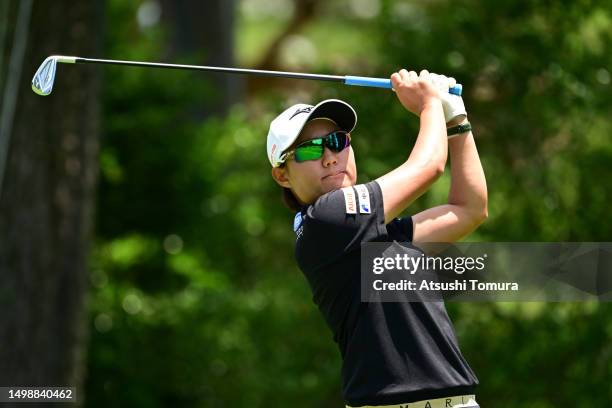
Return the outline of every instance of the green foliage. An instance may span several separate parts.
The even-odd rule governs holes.
[[[386,53],[386,65],[390,71],[407,65],[417,70],[424,68],[458,77],[465,87],[464,98],[475,132],[489,182],[491,218],[482,229],[488,240],[531,241],[602,241],[608,240],[611,217],[603,197],[610,195],[611,187],[591,180],[612,175],[608,166],[612,153],[612,145],[609,141],[610,124],[605,118],[610,112],[609,96],[610,89],[608,68],[612,59],[600,44],[609,44],[612,37],[610,26],[611,8],[589,2],[574,2],[569,5],[561,2],[430,2],[414,3],[387,0],[381,20],[381,51]]]
[[[464,98],[475,133],[488,182],[490,219],[469,240],[506,241],[608,241],[611,218],[606,201],[611,195],[610,184],[605,181],[612,175],[608,164],[612,158],[611,127],[607,118],[610,113],[608,68],[612,60],[601,44],[610,44],[612,9],[588,2],[563,3],[559,2],[423,2],[415,3],[386,1],[380,23],[382,51],[386,51],[385,64],[390,71],[405,66],[418,70],[423,68],[456,76],[465,87]],[[450,304],[463,352],[481,380],[478,396],[483,406],[510,407],[535,407],[608,405],[612,399],[608,385],[612,379],[612,360],[608,341],[612,308],[607,304],[522,304],[501,303],[497,304]],[[418,203],[423,209],[444,201],[435,189]],[[388,121],[390,140],[398,133],[392,130],[401,119],[397,117]],[[392,111],[390,106],[380,106],[381,110]]]
[[[293,261],[292,213],[282,207],[279,189],[269,176],[269,165],[265,157],[265,137],[270,119],[286,105],[274,93],[263,94],[253,106],[236,105],[226,117],[201,120],[200,107],[213,107],[217,90],[204,76],[182,72],[109,67],[105,72],[103,133],[97,218],[97,240],[91,259],[91,330],[86,397],[88,406],[259,406],[340,407],[340,359],[330,333],[311,301],[308,285]],[[465,85],[465,99],[488,181],[490,218],[469,240],[506,241],[609,241],[610,164],[612,157],[609,115],[610,7],[589,2],[427,2],[383,1],[380,16],[362,23],[339,15],[323,15],[305,33],[319,48],[320,64],[309,69],[331,73],[338,65],[351,74],[383,75],[403,67],[448,73]],[[612,379],[610,306],[594,304],[454,304],[449,304],[463,352],[482,382],[478,395],[484,407],[608,406],[612,398],[609,385]],[[335,96],[350,101],[359,111],[359,123],[353,139],[361,183],[374,178],[404,162],[416,137],[419,122],[401,107],[391,91],[328,85],[310,94],[313,100]],[[139,31],[133,19],[138,2],[113,1],[108,8],[110,22],[107,42],[108,58],[159,59],[163,26]],[[412,213],[444,202],[450,181],[447,174],[406,213]],[[244,33],[237,35],[244,47],[262,44]],[[353,35],[361,23],[368,39]],[[329,44],[322,40],[325,32],[337,34]],[[346,41],[347,55],[333,59]],[[248,33],[260,33],[262,25],[248,28]]]

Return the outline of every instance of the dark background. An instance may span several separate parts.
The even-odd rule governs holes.
[[[60,65],[53,94],[40,98],[29,89],[32,75],[47,55],[55,54],[385,77],[403,67],[449,74],[464,84],[464,98],[488,181],[490,217],[467,241],[610,241],[612,155],[610,86],[612,7],[609,2],[513,1],[288,0],[180,1],[41,1],[0,0],[0,83],[1,99],[0,170],[3,175],[0,193],[0,385],[74,385],[86,406],[340,407],[340,356],[310,297],[308,286],[293,260],[293,214],[282,206],[279,187],[272,181],[265,150],[268,122],[287,105],[335,97],[347,100],[358,110],[359,120],[353,139],[361,183],[379,176],[405,161],[416,138],[418,123],[387,90],[309,82],[137,68]],[[612,404],[612,307],[596,303],[499,303],[448,303],[463,352],[481,380],[477,395],[483,407],[603,407]],[[448,171],[405,215],[445,202],[450,180]]]

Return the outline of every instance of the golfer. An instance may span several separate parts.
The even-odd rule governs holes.
[[[342,355],[342,392],[347,407],[457,408],[478,407],[474,393],[479,380],[460,352],[456,336],[443,302],[360,302],[360,244],[370,242],[412,242],[416,247],[425,242],[455,242],[477,228],[487,218],[487,193],[486,182],[462,99],[448,93],[448,88],[455,85],[455,79],[430,73],[401,70],[390,77],[400,104],[420,118],[420,131],[411,152],[406,144],[397,148],[406,150],[407,160],[402,165],[373,181],[358,185],[354,151],[351,146],[351,135],[358,117],[351,105],[339,100],[327,100],[315,105],[298,104],[287,109],[271,122],[267,142],[267,153],[272,166],[272,177],[283,189],[285,204],[297,212],[293,227],[296,234],[296,259],[311,288],[315,302],[331,330]],[[427,190],[444,171],[449,149],[450,155],[451,184],[447,203],[404,218],[397,218],[410,204]]]

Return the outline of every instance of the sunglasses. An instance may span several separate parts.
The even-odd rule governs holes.
[[[285,153],[282,159],[284,161],[288,160],[290,157],[294,157],[295,161],[299,163],[310,160],[318,160],[323,156],[325,146],[334,152],[340,152],[350,145],[350,136],[348,132],[339,130],[330,133],[322,137],[312,139],[304,142],[296,146],[295,149]]]

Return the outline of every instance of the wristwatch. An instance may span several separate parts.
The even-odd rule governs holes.
[[[457,135],[463,133],[467,132],[472,130],[471,124],[469,122],[465,122],[465,123],[454,126],[447,129],[447,136]]]

